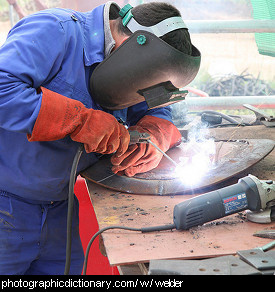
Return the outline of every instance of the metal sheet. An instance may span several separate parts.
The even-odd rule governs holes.
[[[154,260],[150,261],[149,272],[150,275],[260,275],[261,273],[256,269],[233,255],[229,255],[202,260]]]
[[[236,252],[240,257],[240,258],[253,266],[257,269],[262,270],[268,270],[275,269],[275,251],[269,251],[265,252],[257,248],[255,249],[240,251]]]
[[[82,176],[91,181],[107,188],[125,193],[160,195],[172,195],[188,193],[214,185],[241,173],[261,160],[273,150],[275,143],[273,140],[265,139],[247,139],[245,140],[215,141],[215,154],[211,156],[212,163],[207,172],[196,184],[188,185],[179,177],[175,174],[173,165],[164,157],[157,168],[151,171],[131,177],[132,178],[122,175],[114,175],[111,170],[110,156],[105,156],[98,162],[89,168],[82,172]],[[187,143],[183,143],[179,146],[171,149],[166,153],[179,164],[185,158],[187,159],[196,150]]]

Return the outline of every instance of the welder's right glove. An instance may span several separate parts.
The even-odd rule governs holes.
[[[118,122],[112,115],[100,110],[88,109],[80,102],[66,97],[45,88],[41,88],[42,92],[42,104],[31,134],[27,134],[28,141],[51,141],[61,139],[70,134],[71,139],[77,142],[83,143],[85,148],[86,152],[95,152],[103,154],[110,154],[116,152],[118,156],[124,154],[127,150],[130,139],[129,134],[125,127]]]

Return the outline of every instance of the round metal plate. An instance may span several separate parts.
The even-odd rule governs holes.
[[[83,177],[107,188],[126,193],[161,195],[170,195],[181,194],[192,191],[193,192],[199,189],[208,187],[221,182],[242,172],[261,160],[273,150],[275,143],[273,140],[263,139],[245,139],[247,140],[213,141],[212,146],[204,145],[187,143],[183,143],[179,146],[169,150],[167,154],[182,167],[182,172],[175,172],[175,166],[164,156],[157,168],[142,174],[138,174],[133,177],[128,177],[124,175],[113,174],[111,170],[112,165],[110,161],[110,156],[105,156],[96,163],[81,173]],[[204,158],[208,156],[207,167],[203,173],[202,171],[205,164]],[[210,151],[209,147],[215,149]],[[196,161],[191,160],[196,157]]]

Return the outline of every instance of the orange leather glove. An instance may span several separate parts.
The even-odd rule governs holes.
[[[129,144],[130,138],[129,134],[126,128],[117,121],[114,116],[103,111],[91,109],[87,109],[81,102],[66,97],[45,88],[41,88],[43,94],[41,107],[31,135],[27,134],[28,141],[51,141],[61,139],[70,134],[71,139],[77,142],[83,143],[85,148],[86,152],[95,152],[103,154],[110,154],[115,152],[119,155],[123,154],[127,149]]]
[[[123,155],[119,156],[115,154],[112,156],[111,161],[113,165],[112,170],[115,173],[121,172],[130,177],[138,173],[142,173],[153,169],[157,167],[162,158],[163,154],[150,144],[144,143],[130,145],[127,151]],[[152,116],[144,116],[136,125],[129,128],[129,130],[136,130],[140,132],[146,132],[150,134],[151,140],[154,143],[162,150],[165,152],[169,149],[181,143],[181,134],[173,123],[164,119]]]

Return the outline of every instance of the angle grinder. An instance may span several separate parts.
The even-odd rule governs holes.
[[[247,217],[250,221],[261,223],[268,223],[275,219],[275,182],[271,180],[259,180],[256,176],[249,175],[240,179],[236,184],[203,194],[175,205],[173,214],[173,218],[176,229],[188,229],[195,226],[201,225],[207,222],[215,220],[241,211],[248,210]]]

